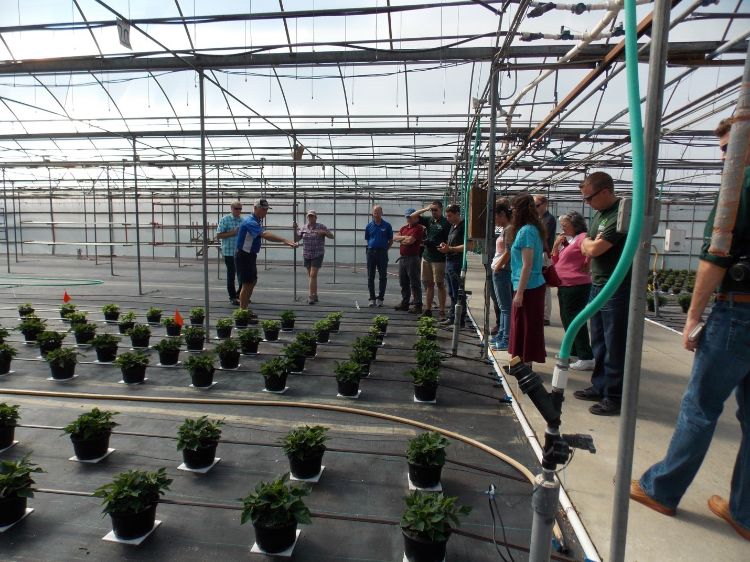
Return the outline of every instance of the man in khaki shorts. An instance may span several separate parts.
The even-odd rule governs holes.
[[[445,316],[446,291],[445,284],[445,255],[438,250],[438,246],[447,241],[450,225],[442,213],[443,205],[441,201],[435,200],[429,206],[414,212],[411,216],[419,218],[419,222],[425,227],[424,249],[421,266],[421,278],[426,291],[425,309],[422,313],[425,316],[432,316],[432,307],[435,286],[437,285],[438,293],[439,319],[444,320]],[[430,217],[420,217],[426,211],[430,212]]]

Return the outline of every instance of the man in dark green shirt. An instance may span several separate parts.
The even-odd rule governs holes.
[[[422,258],[421,276],[426,292],[425,308],[423,314],[427,316],[432,316],[432,304],[434,296],[434,289],[437,284],[438,294],[439,317],[442,321],[446,318],[445,313],[446,291],[444,278],[445,274],[445,256],[438,249],[441,243],[446,243],[451,226],[443,215],[443,205],[441,201],[435,200],[429,206],[414,212],[411,216],[419,218],[420,223],[425,227],[424,250]],[[432,214],[429,218],[420,216],[428,211]]]

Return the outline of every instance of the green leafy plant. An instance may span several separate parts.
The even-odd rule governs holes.
[[[117,336],[107,333],[103,333],[95,336],[90,342],[93,347],[101,349],[104,348],[116,348],[120,340]]]
[[[215,351],[220,357],[229,354],[229,355],[239,353],[240,349],[240,344],[238,340],[233,338],[228,338],[218,343],[215,347]]]
[[[313,350],[317,343],[317,338],[313,333],[309,332],[299,332],[296,337],[296,342],[300,344],[309,352]]]
[[[63,428],[64,432],[80,439],[86,440],[110,432],[118,424],[111,419],[119,413],[114,411],[100,410],[94,407],[91,411],[80,415],[77,419]]]
[[[15,357],[17,353],[16,349],[11,346],[4,344],[0,344],[0,358],[6,360]]]
[[[161,324],[166,327],[171,327],[176,326],[178,325],[176,320],[172,317],[167,317],[162,319],[161,320]]]
[[[114,513],[138,513],[153,505],[164,492],[168,490],[172,480],[167,477],[166,468],[161,468],[157,471],[151,472],[136,470],[126,471],[115,476],[113,481],[98,488],[94,491],[93,495],[103,499],[103,513],[107,514]]]
[[[328,319],[324,318],[314,323],[312,328],[315,333],[330,331],[331,327],[331,323]]]
[[[333,312],[328,314],[325,318],[330,321],[336,323],[334,322],[339,322],[341,321],[343,317],[343,313],[341,312]]]
[[[427,326],[435,326],[436,322],[434,318],[432,317],[422,316],[418,319],[417,324],[418,327]]]
[[[298,358],[304,356],[307,350],[306,346],[305,346],[297,341],[293,341],[288,344],[284,347],[282,351],[282,355],[289,360],[293,361]]]
[[[439,368],[442,359],[440,354],[438,352],[428,349],[424,350],[420,350],[416,351],[415,355],[417,364],[418,367],[433,368]]]
[[[38,335],[46,329],[46,321],[36,316],[31,315],[23,317],[16,329],[22,333],[23,333],[27,341],[34,341]]]
[[[77,363],[77,351],[73,348],[65,348],[63,347],[49,352],[45,358],[49,364],[59,368],[69,368],[75,366]]]
[[[259,342],[263,339],[260,333],[257,329],[250,328],[245,330],[240,331],[237,337],[242,345],[246,345]]]
[[[216,321],[216,328],[219,329],[223,329],[232,328],[234,324],[234,322],[232,318],[221,318]]]
[[[325,444],[328,439],[327,433],[329,429],[326,427],[318,425],[313,426],[305,425],[291,431],[280,440],[284,453],[288,456],[293,456],[299,459],[304,459],[314,455],[322,453],[326,450]]]
[[[236,309],[233,313],[233,317],[235,321],[240,323],[247,324],[253,316],[252,312],[247,309]]]
[[[467,506],[458,507],[456,503],[457,497],[446,497],[441,493],[427,493],[416,490],[405,498],[406,507],[400,522],[401,528],[409,535],[433,542],[442,542],[448,539],[453,528],[460,526],[459,516],[464,516],[471,512],[471,508]]]
[[[415,385],[421,385],[434,383],[438,383],[440,378],[439,369],[435,367],[426,366],[419,366],[408,371],[407,374],[411,376]]]
[[[72,328],[75,329],[76,326],[80,324],[84,324],[88,322],[87,313],[83,311],[75,311],[68,314],[67,318],[70,322]]]
[[[62,343],[66,336],[66,334],[55,331],[46,331],[46,330],[37,335],[37,343],[41,346],[47,346],[49,345],[58,346]]]
[[[200,326],[185,326],[182,332],[185,340],[194,340],[198,339],[203,340],[205,337],[205,330]]]
[[[143,353],[138,351],[130,351],[118,355],[114,360],[114,364],[118,366],[122,369],[129,369],[137,367],[143,367],[149,365],[149,357]]]
[[[152,347],[158,352],[162,352],[175,351],[179,350],[183,342],[181,337],[172,337],[168,338],[163,338],[156,344]]]
[[[163,312],[161,308],[155,307],[151,307],[147,310],[146,314],[147,318],[161,316],[162,312]]]
[[[135,322],[136,318],[136,314],[134,312],[130,311],[129,311],[120,316],[119,320],[119,324],[127,324]]]
[[[116,315],[120,313],[120,309],[119,305],[112,303],[108,304],[106,304],[102,306],[102,313],[106,315]]]
[[[31,303],[25,303],[18,305],[17,309],[20,316],[27,316],[32,314],[36,311],[35,310]]]
[[[302,498],[310,493],[307,489],[288,485],[289,475],[286,474],[271,482],[260,482],[255,486],[255,490],[242,499],[243,507],[241,518],[241,525],[249,520],[258,526],[271,528],[282,527],[295,521],[301,524],[310,523],[310,513]]]
[[[688,293],[681,293],[678,298],[678,303],[684,312],[687,312],[689,308],[692,301],[692,294]]]
[[[32,488],[35,482],[31,475],[35,473],[45,472],[36,465],[30,462],[30,455],[28,454],[17,461],[5,460],[0,463],[0,498],[6,498],[12,496],[30,498],[34,496]]]
[[[19,405],[10,405],[4,402],[0,403],[0,427],[12,427],[17,425],[17,421],[20,419],[20,415],[19,411],[20,407]]]
[[[294,311],[290,310],[285,310],[280,313],[280,318],[283,323],[292,322],[296,319],[296,315]]]
[[[60,306],[59,310],[61,318],[67,318],[71,313],[76,312],[77,306],[71,303],[65,303]]]
[[[371,363],[373,359],[372,351],[368,348],[353,348],[350,354],[349,359],[359,365],[363,365]]]
[[[375,328],[380,332],[385,332],[387,328],[389,321],[389,317],[382,315],[378,315],[373,318],[373,327]]]
[[[205,415],[195,419],[186,418],[182,424],[178,427],[178,433],[177,450],[183,450],[185,449],[194,450],[212,443],[218,442],[222,433],[221,426],[225,424],[223,420],[210,420]]]
[[[288,369],[288,361],[282,357],[274,357],[263,362],[260,366],[260,371],[264,379],[273,378],[279,378],[285,375]]]
[[[430,351],[438,353],[440,349],[438,342],[432,340],[424,339],[420,339],[413,345],[413,349],[418,352]]]
[[[407,459],[409,463],[426,466],[444,466],[446,456],[445,449],[450,443],[445,437],[436,432],[424,432],[409,440],[407,448]]]
[[[77,323],[73,325],[72,330],[78,338],[85,339],[93,339],[96,333],[97,325],[90,323],[85,322],[81,323]]]
[[[202,321],[205,317],[205,309],[202,307],[194,307],[190,309],[189,316],[191,320],[198,320]]]
[[[434,326],[430,326],[424,325],[426,326],[418,326],[417,331],[418,335],[422,338],[432,338],[436,337],[437,333],[437,328]]]
[[[150,337],[151,333],[151,329],[149,325],[145,324],[136,324],[126,332],[128,336],[138,339],[143,338]]]
[[[336,380],[340,382],[349,382],[356,383],[360,381],[361,377],[361,365],[351,360],[341,362],[337,362],[334,371]]]
[[[10,334],[10,332],[6,329],[0,326],[0,344],[4,343],[6,337],[7,338]]]
[[[374,326],[371,326],[368,330],[368,335],[378,340],[379,343],[382,338],[383,338],[384,332],[378,328]]]
[[[186,368],[191,373],[198,370],[211,371],[214,369],[214,355],[211,353],[192,355],[184,362]]]
[[[279,330],[281,325],[279,321],[275,320],[263,320],[260,322],[261,328],[265,331],[270,331]]]

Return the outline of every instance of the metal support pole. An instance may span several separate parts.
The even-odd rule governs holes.
[[[206,174],[206,142],[205,119],[204,73],[203,70],[198,70],[199,80],[200,114],[201,154],[201,186],[202,216],[203,269],[204,277],[204,297],[205,319],[205,328],[206,340],[209,340],[210,312],[208,269],[208,258],[207,197]]]
[[[114,252],[113,237],[114,228],[113,221],[113,207],[112,196],[110,188],[110,182],[109,167],[107,167],[106,171],[108,211],[108,219],[109,225],[108,229],[109,235],[109,240],[110,268],[111,276],[114,276],[113,261]]]
[[[82,191],[83,204],[84,222],[84,237],[85,247],[84,247],[87,260],[89,256],[88,249],[88,216],[87,209],[85,191],[85,187]],[[79,255],[79,260],[81,257]]]
[[[55,222],[53,204],[53,197],[51,176],[51,172],[48,167],[49,193],[49,206],[50,224],[52,244],[51,252],[53,256],[56,254],[56,249],[55,245],[56,239]]]
[[[551,557],[551,551],[553,531],[558,504],[560,484],[552,470],[543,469],[543,473],[536,475],[532,497],[532,505],[533,515],[529,562],[548,562]]]
[[[499,76],[498,71],[495,67],[491,78],[490,99],[491,109],[488,184],[486,210],[486,226],[484,250],[482,259],[486,274],[485,281],[484,302],[485,306],[484,327],[484,337],[482,343],[482,357],[489,357],[490,353],[489,348],[490,331],[489,322],[491,312],[495,312],[491,292],[493,288],[492,274],[490,266],[492,253],[494,249],[492,242],[494,237],[494,193],[495,161],[496,157],[495,150],[495,144],[498,96],[498,88]]]
[[[14,183],[11,179],[10,183],[11,187],[11,200],[13,207],[12,211],[13,215],[13,219],[14,247],[14,252],[15,262],[18,263],[18,234],[17,229],[21,226],[17,223],[16,206],[16,197],[14,187]],[[20,199],[19,201],[19,209],[20,207]]]
[[[98,265],[98,249],[97,242],[98,244],[97,225],[96,198],[96,191],[95,186],[96,180],[92,180],[92,198],[94,230],[93,229],[94,239],[94,245],[95,265]]]
[[[23,232],[22,207],[20,195],[15,195],[18,199],[18,215],[17,213],[18,220],[18,224],[19,234],[21,241],[21,255],[24,256],[24,252],[23,239],[24,241]],[[15,192],[14,180],[11,180],[11,193]]]
[[[337,230],[337,226],[336,187],[336,168],[337,167],[333,166],[333,224],[334,234]],[[333,248],[333,283],[336,283],[337,255],[337,239],[338,238],[334,237]]]
[[[3,181],[2,180],[3,187],[3,199],[4,229],[5,239],[6,253],[7,271],[10,275],[11,271],[10,264],[10,251],[8,231],[8,221],[6,189],[6,175],[4,167],[2,171]]]
[[[137,170],[137,158],[136,139],[134,135],[132,138],[133,158],[134,189],[135,207],[135,223],[136,245],[137,266],[138,284],[138,294],[143,295],[142,286],[141,253],[140,248],[140,222],[138,185]]]
[[[354,201],[354,237],[355,242],[354,244],[353,266],[353,271],[356,275],[357,271],[357,247],[356,243],[357,231],[357,199],[356,186],[355,184]]]
[[[181,250],[180,246],[181,242],[180,231],[180,215],[179,186],[179,179],[177,179],[177,193],[175,197],[176,209],[176,214],[175,212],[176,220],[175,236],[176,242],[176,250],[178,265],[178,270],[181,266]]]
[[[639,384],[641,373],[641,364],[646,296],[643,288],[646,284],[649,267],[650,250],[654,224],[656,185],[665,71],[669,29],[669,16],[672,2],[668,0],[656,0],[653,12],[646,113],[644,121],[644,149],[646,172],[646,213],[640,233],[640,244],[633,263],[630,297],[630,309],[624,369],[624,380],[616,471],[609,561],[623,562],[625,558],[629,503],[629,490],[632,470]]]
[[[293,154],[293,204],[292,209],[293,221],[296,222],[297,216],[297,146],[296,137],[294,137],[293,147],[294,145]],[[297,303],[297,249],[296,246],[293,250],[293,302]]]

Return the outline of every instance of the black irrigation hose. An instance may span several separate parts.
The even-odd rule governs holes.
[[[393,526],[399,526],[400,522],[396,520],[364,516],[346,515],[311,511],[310,516],[314,518]],[[158,503],[167,505],[171,505],[240,511],[243,509],[242,505],[236,504],[223,504],[211,502],[192,501],[163,498],[159,498]],[[488,537],[459,529],[453,529],[452,533],[477,541],[499,544],[518,551],[528,553],[528,547],[508,542],[497,541],[492,537]],[[76,496],[81,497],[94,497],[93,493],[76,491],[42,488],[32,488],[35,493]],[[563,562],[578,562],[574,559],[560,554],[552,554],[550,559]]]

